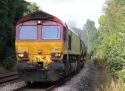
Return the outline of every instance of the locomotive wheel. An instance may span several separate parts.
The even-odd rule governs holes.
[[[80,68],[81,65],[79,60],[77,60],[77,71],[81,69]]]

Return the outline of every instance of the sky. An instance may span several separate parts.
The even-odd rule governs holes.
[[[98,23],[98,19],[103,13],[103,8],[105,1],[106,0],[27,0],[25,1],[31,2],[35,2],[40,8],[41,9],[46,12],[53,15],[58,17],[60,19],[65,23],[67,23],[67,25],[72,26],[79,27],[77,28],[82,28],[88,18],[89,19],[95,21],[96,27],[100,26],[99,25]]]

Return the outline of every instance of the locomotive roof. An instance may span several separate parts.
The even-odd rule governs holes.
[[[39,11],[32,13],[25,16],[20,19],[17,23],[18,24],[28,21],[33,20],[49,20],[57,22],[63,25],[62,21],[56,17],[43,11]]]
[[[68,27],[70,31],[71,31],[78,36],[79,36],[78,32],[75,31],[72,27]]]

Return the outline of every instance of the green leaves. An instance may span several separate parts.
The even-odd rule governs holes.
[[[24,15],[26,15],[34,12],[39,10],[39,8],[36,3],[29,3],[27,6],[27,8],[25,12],[24,11]]]
[[[7,57],[5,60],[4,58],[3,65],[4,67],[9,70],[16,64],[16,60],[15,57],[11,56]]]
[[[122,79],[123,75],[121,73],[124,69],[125,71],[125,0],[107,0],[106,5],[106,7],[104,9],[105,14],[100,17],[99,20],[100,26],[98,32],[99,32],[98,39],[98,44],[96,44],[94,55],[97,55],[105,60],[106,60],[107,63],[113,76],[118,77],[120,79]]]
[[[88,53],[90,55],[94,54],[93,53],[93,49],[92,51],[93,47],[94,49],[93,45],[97,37],[98,36],[96,26],[95,28],[95,23],[92,21],[88,19],[86,22],[86,23],[83,28],[84,37],[83,35],[84,39],[84,41],[87,47]]]

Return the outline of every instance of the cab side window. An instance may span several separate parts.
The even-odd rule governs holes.
[[[68,46],[69,44],[68,49],[71,50],[71,35],[67,36],[69,37],[68,40]]]
[[[67,32],[66,27],[64,27],[63,36],[64,41],[66,41],[67,36],[66,35]]]

